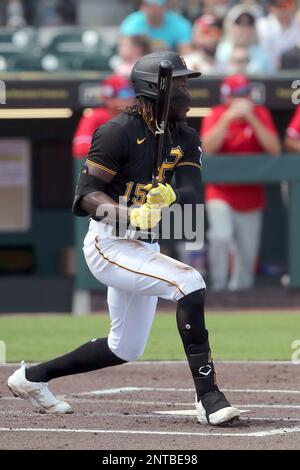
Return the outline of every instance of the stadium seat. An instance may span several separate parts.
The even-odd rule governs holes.
[[[43,69],[41,61],[41,55],[20,54],[13,57],[11,66],[13,71],[42,71]]]
[[[105,43],[98,31],[91,29],[77,29],[56,33],[50,42],[48,46],[44,51],[44,56],[42,60],[42,65],[44,70],[52,71],[68,69],[73,70],[110,70],[109,62],[112,52],[111,47]]]
[[[72,68],[70,63],[70,59],[68,62],[64,56],[60,56],[59,54],[47,54],[41,58],[41,66],[43,71],[50,72],[56,72],[60,71],[69,70]]]
[[[75,53],[86,53],[101,50],[103,55],[111,56],[111,48],[107,45],[98,31],[91,29],[72,29],[72,30],[56,33],[50,42],[47,48],[47,52],[58,53],[62,54]]]
[[[19,53],[19,54],[14,53],[12,54],[0,54],[0,72],[27,71],[42,71],[43,69],[41,63],[41,57],[29,54],[23,54]]]
[[[32,50],[32,48],[37,48],[36,34],[34,30],[30,29],[23,29],[15,31],[6,30],[2,29],[0,32],[0,54],[7,53],[19,52],[23,52],[28,50]]]
[[[106,71],[110,70],[109,64],[109,60],[112,54],[112,48],[103,39],[97,30],[77,28],[65,29],[54,34],[47,47],[42,49],[37,38],[37,33],[28,27],[17,31],[13,31],[5,29],[0,30],[0,72],[9,71],[38,71],[42,70],[50,72],[73,70],[93,70]]]
[[[94,54],[81,57],[81,61],[79,67],[81,70],[102,71],[107,71],[111,70],[111,68],[109,64],[109,57],[103,56],[99,53],[100,54]]]
[[[20,71],[24,70],[28,71],[33,70],[42,70],[40,61],[41,59],[41,49],[36,40],[36,32],[33,30],[28,28],[15,31],[6,30],[4,29],[0,30],[0,71]]]

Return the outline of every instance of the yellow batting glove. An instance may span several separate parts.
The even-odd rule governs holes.
[[[152,207],[147,203],[146,203],[141,206],[137,208],[130,209],[130,224],[134,227],[138,227],[143,230],[155,227],[161,219],[161,209]]]
[[[150,206],[162,208],[170,205],[176,201],[176,195],[172,187],[167,183],[166,185],[159,183],[157,187],[152,188],[152,185],[148,185],[144,188],[148,191],[147,198],[147,202]]]

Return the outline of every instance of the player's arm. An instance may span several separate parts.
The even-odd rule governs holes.
[[[202,203],[202,177],[201,173],[202,157],[202,146],[199,135],[195,130],[190,130],[190,134],[188,140],[188,145],[185,149],[185,154],[183,158],[179,160],[175,169],[176,190],[177,196],[177,202],[182,205],[187,204],[198,204]]]
[[[74,201],[72,210],[75,215],[80,216],[89,216],[88,215],[100,217],[105,216],[105,220],[113,224],[116,222],[126,223],[130,222],[133,227],[138,227],[142,229],[152,228],[158,223],[161,217],[161,213],[160,209],[153,210],[147,203],[138,208],[132,208],[128,211],[126,206],[119,204],[108,195],[106,188],[117,175],[121,162],[123,156],[127,157],[128,145],[127,137],[121,127],[113,123],[108,123],[96,130],[93,137],[92,144],[87,161],[80,173],[76,189]]]
[[[183,165],[175,169],[175,174],[176,184],[176,188],[175,192],[177,196],[176,202],[183,206],[186,204],[199,204],[203,203],[202,186],[202,179],[200,166],[188,165]]]
[[[73,208],[73,214],[81,216],[90,215],[100,217],[105,215],[105,221],[114,225],[116,222],[129,224],[134,227],[138,227],[143,230],[155,227],[161,218],[161,209],[157,209],[151,208],[149,204],[144,204],[138,208],[134,207],[129,209],[125,206],[119,204],[115,201],[105,192],[105,188],[113,179],[113,175],[108,175],[104,170],[98,169],[87,163],[82,170],[86,172],[79,178]],[[87,181],[87,189],[84,188],[84,181]]]
[[[77,184],[73,206],[73,214],[80,216],[94,216],[99,215],[99,210],[103,213],[107,208],[108,218],[111,213],[113,217],[127,218],[127,213],[126,208],[121,206],[106,193],[106,188],[110,184],[117,174],[121,163],[122,156],[126,153],[128,144],[126,135],[121,127],[117,124],[108,122],[96,130],[93,136],[90,151],[87,159],[80,173]]]
[[[105,187],[113,180],[114,176],[106,171],[91,165],[88,160],[83,170],[87,176],[87,187],[86,191],[82,187],[81,194],[87,191],[87,194],[82,195],[79,205],[79,210],[86,214],[94,216],[99,215],[99,208],[102,213],[106,212],[108,222],[110,217],[115,217],[121,221],[127,221],[128,217],[127,208],[120,205],[105,193]],[[91,192],[89,192],[90,188]]]

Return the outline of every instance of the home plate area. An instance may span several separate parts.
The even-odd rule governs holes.
[[[0,449],[102,449],[106,450],[121,449],[169,450],[234,449],[298,449],[300,445],[300,381],[299,366],[286,362],[217,362],[218,383],[232,404],[240,408],[241,416],[239,421],[220,427],[205,426],[197,422],[194,403],[194,391],[188,367],[185,362],[138,362],[91,373],[58,379],[49,385],[52,391],[69,402],[74,410],[74,414],[61,416],[42,415],[34,412],[28,403],[11,395],[6,386],[6,379],[17,366],[8,365],[0,367]]]

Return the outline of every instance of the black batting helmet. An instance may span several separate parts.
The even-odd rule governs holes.
[[[141,58],[134,66],[131,73],[131,79],[136,96],[143,96],[154,99],[156,99],[158,78],[158,72],[161,61],[168,60],[172,62],[173,66],[173,77],[185,76],[189,78],[194,78],[198,77],[202,74],[188,69],[184,59],[178,53],[171,51],[161,51],[148,54]]]

